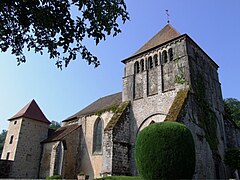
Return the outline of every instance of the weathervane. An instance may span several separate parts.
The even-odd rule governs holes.
[[[168,25],[170,22],[169,18],[170,16],[169,11],[168,10],[164,10],[166,11],[167,19],[167,21]]]

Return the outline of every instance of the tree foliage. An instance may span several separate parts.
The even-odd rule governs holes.
[[[6,130],[2,130],[2,133],[0,135],[0,156],[1,156],[4,144],[7,132]]]
[[[139,172],[140,176],[147,180],[152,179],[191,179],[194,173],[195,167],[195,147],[192,135],[189,129],[185,125],[175,122],[169,122],[165,122],[152,124],[142,130],[139,134],[136,141],[135,148],[135,160],[138,172]]]
[[[227,98],[225,99],[224,100],[224,104],[225,114],[226,118],[233,120],[237,125],[239,128],[240,126],[240,101],[234,98]]]
[[[51,123],[49,127],[49,129],[57,130],[57,129],[61,127],[61,124],[59,122],[55,121],[51,121]]]
[[[225,164],[234,169],[240,169],[240,149],[238,148],[230,148],[232,149],[228,149],[225,153],[225,155],[224,160]]]
[[[36,53],[44,54],[46,51],[49,55],[50,59],[55,57],[57,67],[62,68],[63,62],[67,66],[71,60],[75,60],[79,54],[80,56],[88,62],[88,64],[93,64],[96,68],[100,63],[96,56],[91,53],[83,43],[83,40],[87,38],[92,38],[97,45],[101,40],[105,40],[107,36],[112,34],[114,36],[121,32],[119,25],[119,18],[124,24],[129,18],[124,0],[0,0],[0,50],[5,53],[9,48],[12,54],[16,55],[18,65],[23,62],[26,62],[25,50],[32,50]]]

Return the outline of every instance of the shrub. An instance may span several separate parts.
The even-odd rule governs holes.
[[[194,173],[195,167],[195,147],[192,135],[189,129],[185,125],[175,122],[163,122],[153,124],[147,127],[140,132],[137,138],[135,148],[135,159],[137,168],[140,176],[144,179],[191,179]]]
[[[47,179],[62,179],[62,176],[60,175],[55,175],[51,176],[46,178]]]
[[[238,148],[232,148],[227,150],[226,149],[225,156],[224,160],[225,164],[232,168],[236,169],[240,169],[240,149]]]

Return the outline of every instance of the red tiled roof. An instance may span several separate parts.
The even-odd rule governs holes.
[[[181,34],[174,29],[170,24],[168,24],[162,29],[146,43],[136,52],[133,55],[128,58],[126,59],[128,59],[132,57],[142,53],[146,51],[159,45],[164,43],[181,35]]]
[[[49,124],[51,124],[51,123],[45,116],[38,105],[37,104],[35,100],[34,99],[25,106],[17,113],[12,117],[8,120],[13,120],[18,118],[23,117],[35,120]]]
[[[64,126],[56,130],[51,136],[46,139],[47,140],[42,141],[42,143],[52,142],[56,141],[60,141],[61,140],[72,132],[79,128],[82,125],[74,124],[72,125]]]

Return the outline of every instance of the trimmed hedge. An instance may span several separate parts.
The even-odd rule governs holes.
[[[45,179],[62,179],[62,176],[60,175],[52,175],[54,176],[50,176]]]
[[[135,148],[135,160],[137,168],[139,173],[142,178],[147,180],[154,179],[191,179],[194,173],[195,167],[195,148],[194,141],[192,135],[190,131],[185,125],[175,122],[164,122],[153,124],[147,127],[140,132],[137,138]]]
[[[141,178],[137,176],[108,176],[110,177],[98,178],[95,180],[141,180]]]

